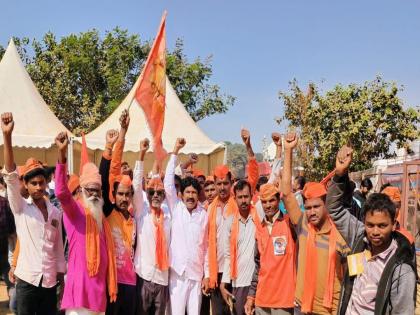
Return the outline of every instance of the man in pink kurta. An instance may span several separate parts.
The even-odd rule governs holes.
[[[87,268],[86,241],[86,224],[87,220],[84,208],[80,202],[73,199],[72,195],[67,186],[67,165],[62,162],[66,159],[60,158],[56,168],[55,176],[56,184],[55,193],[61,204],[64,214],[64,225],[66,230],[69,243],[69,250],[68,269],[63,298],[61,308],[66,310],[66,314],[76,315],[85,314],[102,314],[106,311],[107,291],[107,278],[108,258],[106,240],[106,234],[102,228],[99,236],[100,246],[100,262],[98,271],[95,276],[89,276]],[[89,185],[83,185],[81,180],[81,189],[90,192],[95,188],[89,188]]]

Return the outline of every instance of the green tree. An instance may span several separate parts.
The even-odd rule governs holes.
[[[278,93],[280,98],[284,103],[285,109],[284,117],[288,120],[292,128],[299,132],[302,140],[298,155],[308,177],[314,180],[319,180],[334,168],[335,157],[336,153],[343,144],[350,142],[354,149],[354,157],[353,170],[356,171],[371,168],[373,159],[395,157],[394,146],[409,149],[409,142],[419,138],[418,124],[420,120],[419,110],[411,107],[404,109],[403,103],[397,93],[402,90],[394,83],[386,82],[379,76],[373,80],[362,84],[338,85],[326,93],[321,94],[315,84],[310,84],[307,92],[303,92],[295,79],[289,84],[290,91]]]
[[[48,31],[40,41],[35,39],[31,41],[27,38],[15,38],[15,43],[31,77],[45,101],[64,125],[77,134],[91,131],[103,121],[118,105],[128,93],[135,82],[146,60],[150,47],[150,42],[141,40],[139,36],[117,27],[110,31],[106,32],[102,39],[98,30],[94,29],[83,33],[65,36],[57,40],[54,34]],[[218,85],[208,84],[212,74],[211,58],[207,58],[204,62],[198,58],[193,62],[189,62],[183,51],[183,42],[178,40],[173,51],[169,51],[167,55],[167,73],[176,92],[192,117],[196,121],[216,113],[225,113],[234,103],[234,97],[222,94]],[[0,58],[4,52],[4,48],[0,46]]]

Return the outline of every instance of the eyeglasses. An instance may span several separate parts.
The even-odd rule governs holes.
[[[164,191],[162,190],[158,190],[150,189],[149,188],[148,193],[152,198],[155,194],[156,192],[157,196],[162,197],[164,195]]]

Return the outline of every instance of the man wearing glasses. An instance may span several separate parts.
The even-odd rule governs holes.
[[[146,153],[149,148],[149,139],[143,139],[140,144],[139,161],[136,161],[133,177],[134,195],[133,202],[137,231],[137,244],[134,261],[135,269],[137,276],[137,290],[138,314],[165,314],[166,304],[168,297],[168,248],[170,240],[171,218],[168,208],[162,205],[165,198],[165,193],[163,184],[158,173],[146,182],[146,192],[147,200],[144,199],[143,190],[144,159]]]

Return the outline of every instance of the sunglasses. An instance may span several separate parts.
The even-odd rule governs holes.
[[[164,190],[158,190],[150,189],[149,188],[148,193],[151,197],[155,195],[156,192],[157,196],[161,197],[164,196]]]

